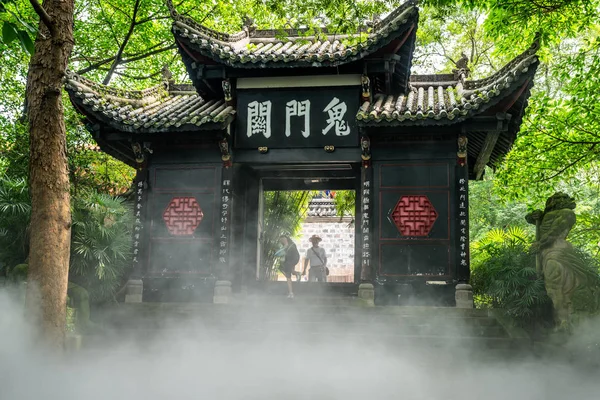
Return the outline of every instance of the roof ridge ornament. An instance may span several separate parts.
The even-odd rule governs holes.
[[[540,49],[541,45],[542,33],[539,31],[537,31],[534,36],[534,40],[530,46],[528,50],[530,54],[531,55],[535,54]]]
[[[461,57],[455,64],[456,68],[452,71],[454,75],[454,79],[458,81],[463,82],[469,77],[470,73],[470,69],[468,66],[469,61],[469,57],[462,51]]]
[[[165,0],[165,3],[168,9],[171,16],[171,17],[175,19],[179,15],[174,6],[172,0]]]
[[[246,14],[242,19],[242,31],[243,31],[247,32],[248,36],[253,36],[253,33],[257,30],[257,26],[253,18]]]
[[[168,66],[168,64],[165,64],[161,70],[161,74],[163,83],[164,84],[166,89],[169,90],[175,84],[175,80],[173,79],[173,75]]]

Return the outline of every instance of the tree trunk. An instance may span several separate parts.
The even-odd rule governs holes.
[[[66,306],[70,245],[70,230],[71,224],[69,182],[66,152],[66,134],[62,96],[62,82],[73,46],[73,22],[74,0],[44,0],[41,12],[36,1],[31,1],[40,17],[45,9],[35,43],[35,51],[31,58],[28,72],[26,96],[30,135],[30,160],[31,226],[27,302],[27,313],[39,331],[47,345],[59,349],[63,349],[66,323]]]

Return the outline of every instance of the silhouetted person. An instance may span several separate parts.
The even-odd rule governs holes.
[[[294,295],[292,285],[292,276],[295,275],[299,277],[300,273],[295,271],[295,267],[300,258],[299,253],[295,244],[288,236],[283,235],[278,239],[282,247],[276,254],[277,257],[280,253],[283,257],[281,264],[280,269],[286,278],[288,289],[288,298],[294,298]]]
[[[324,249],[318,246],[322,239],[318,236],[314,235],[308,240],[312,243],[312,247],[307,250],[306,257],[304,261],[303,275],[305,275],[307,266],[310,262],[309,281],[313,282],[315,281],[322,282],[326,282],[327,278],[327,257]]]

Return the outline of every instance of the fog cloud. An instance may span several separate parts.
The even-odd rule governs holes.
[[[249,308],[235,317],[242,321],[218,332],[207,327],[217,319],[200,321],[191,313],[189,318],[178,317],[166,322],[165,329],[152,331],[143,321],[127,333],[113,331],[108,340],[90,340],[83,350],[59,357],[44,354],[34,345],[20,308],[0,290],[0,399],[100,400],[113,399],[141,400],[164,399],[340,399],[489,400],[523,399],[532,400],[597,399],[600,392],[597,371],[582,369],[568,362],[530,356],[521,351],[509,358],[509,350],[485,350],[468,341],[446,339],[428,342],[427,338],[413,338],[394,335],[398,330],[391,319],[386,330],[386,318],[378,319],[370,331],[359,321],[338,327],[316,316],[313,324],[305,316],[312,311],[299,304],[284,304],[267,318],[259,306]],[[445,322],[448,336],[455,336],[466,331],[449,317]]]

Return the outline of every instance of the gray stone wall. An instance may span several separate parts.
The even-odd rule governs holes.
[[[307,218],[302,224],[298,236],[294,238],[301,256],[300,264],[296,268],[297,271],[302,271],[303,265],[307,250],[311,247],[311,243],[307,240],[313,235],[318,235],[323,239],[319,246],[325,249],[328,259],[328,267],[330,271],[329,282],[353,282],[354,274],[354,261],[355,235],[354,224],[349,218],[345,218],[340,222],[340,218]]]

